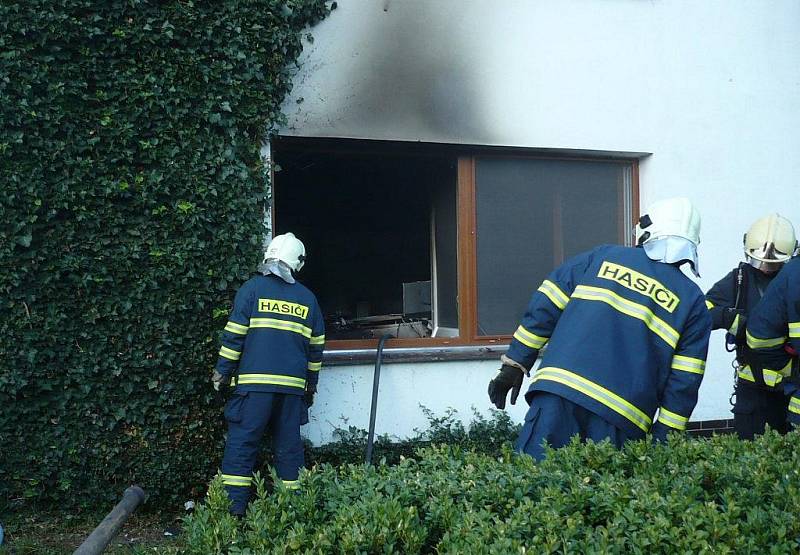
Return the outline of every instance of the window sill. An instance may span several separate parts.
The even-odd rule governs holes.
[[[382,363],[406,363],[439,362],[474,360],[499,360],[500,356],[508,350],[508,342],[501,344],[468,345],[454,346],[405,347],[384,348]],[[347,349],[325,350],[323,357],[323,366],[338,366],[358,364],[375,364],[377,348],[356,348],[354,349]]]

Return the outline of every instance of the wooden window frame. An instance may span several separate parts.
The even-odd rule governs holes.
[[[477,213],[475,168],[477,158],[518,158],[530,160],[545,160],[606,162],[618,164],[630,164],[631,174],[630,210],[631,220],[620,219],[619,237],[628,237],[639,218],[639,155],[615,156],[568,156],[557,154],[540,154],[521,149],[483,149],[454,145],[437,145],[446,146],[448,150],[457,154],[457,190],[456,194],[457,242],[457,294],[459,337],[393,338],[387,342],[387,346],[398,348],[434,348],[505,345],[510,342],[512,335],[479,335],[477,321],[478,294],[477,287]],[[327,340],[326,351],[377,349],[379,338],[354,340]],[[620,212],[625,214],[624,182],[620,187]],[[318,149],[324,151],[349,152],[360,151],[349,147],[345,149]],[[409,154],[419,153],[425,145],[415,145],[408,150]],[[276,220],[273,201],[271,209],[271,220],[274,229]],[[271,192],[274,201],[276,193],[274,186]]]
[[[630,164],[631,178],[631,193],[630,204],[631,220],[626,223],[624,217],[620,219],[618,235],[621,240],[629,235],[639,218],[639,160],[627,158],[607,158],[544,156],[517,154],[480,153],[467,157],[458,157],[458,214],[459,300],[464,296],[468,301],[465,306],[459,303],[459,331],[464,345],[489,345],[506,344],[511,341],[512,335],[479,335],[477,316],[478,299],[477,282],[477,212],[475,166],[476,159],[483,158],[574,161],[583,162],[605,162],[619,164]],[[619,207],[621,214],[625,214],[625,206],[624,183],[620,183]]]

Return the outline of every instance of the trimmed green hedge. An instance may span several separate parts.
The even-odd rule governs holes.
[[[421,411],[429,421],[425,430],[416,430],[413,436],[402,440],[384,435],[376,436],[373,453],[373,461],[389,465],[397,464],[405,458],[414,458],[420,448],[436,444],[445,444],[467,450],[488,454],[495,454],[500,452],[503,446],[516,440],[522,424],[513,422],[507,412],[493,409],[487,419],[473,408],[473,415],[468,425],[464,425],[456,410],[451,408],[439,417],[423,405]],[[335,429],[333,441],[317,447],[306,445],[305,454],[306,467],[322,464],[340,465],[364,462],[368,432],[352,426],[346,429]],[[265,451],[265,464],[272,464],[271,454]]]
[[[212,482],[206,502],[185,522],[185,553],[526,553],[798,553],[800,545],[800,432],[782,436],[771,432],[753,442],[742,442],[730,434],[702,441],[674,435],[667,446],[634,441],[618,452],[607,442],[583,445],[577,443],[553,452],[539,465],[527,456],[514,456],[507,447],[499,458],[451,446],[422,449],[416,459],[405,459],[395,466],[323,465],[301,474],[302,489],[298,495],[279,486],[270,494],[263,481],[243,523],[236,522],[227,512],[228,502],[219,478]]]
[[[324,0],[243,0],[159,2],[152,0],[26,0],[0,2],[0,441],[0,509],[40,501],[82,506],[115,499],[130,482],[139,482],[152,494],[153,504],[185,499],[213,474],[221,455],[221,410],[211,404],[209,377],[216,356],[217,338],[236,287],[252,273],[260,257],[267,178],[258,151],[268,131],[281,121],[280,105],[290,87],[294,63],[302,48],[302,31],[329,13]]]

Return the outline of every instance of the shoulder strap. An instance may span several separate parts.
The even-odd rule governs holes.
[[[745,274],[744,267],[746,263],[741,262],[737,268],[735,283],[735,300],[733,308],[736,309],[743,308],[747,308],[742,306],[742,291],[745,290],[744,281],[745,283]]]
[[[747,296],[742,294],[746,289],[747,285],[746,262],[740,262],[737,268],[734,285],[735,289],[735,300],[733,310],[742,309],[747,313]],[[734,340],[734,348],[730,350],[736,350],[736,358],[740,364],[745,364],[749,357],[749,349],[745,341],[741,340],[741,335],[739,340]],[[758,377],[755,379],[758,381]]]

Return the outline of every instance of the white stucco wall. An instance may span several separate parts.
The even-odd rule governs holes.
[[[705,290],[740,261],[741,235],[755,218],[776,209],[800,226],[800,32],[800,3],[795,0],[666,0],[547,0],[339,0],[339,8],[312,31],[315,39],[303,56],[294,91],[284,106],[290,120],[282,134],[312,137],[345,137],[510,146],[652,152],[640,167],[641,205],[666,196],[691,196],[704,215],[700,286]],[[498,365],[486,362],[385,365],[377,432],[404,435],[425,424],[417,407],[420,402],[438,413],[453,405],[468,419],[471,406],[487,410],[486,382]],[[344,414],[352,425],[367,428],[371,379],[370,367],[337,367],[323,370],[319,397],[308,432],[313,441],[325,440]],[[693,420],[730,418],[728,399],[732,384],[730,356],[723,351],[721,332],[714,332],[706,377]]]
[[[473,407],[487,416],[491,407],[486,391],[488,382],[499,366],[497,362],[479,361],[457,361],[426,364],[422,363],[382,364],[376,419],[376,435],[387,434],[400,439],[414,434],[415,429],[426,430],[429,423],[419,407],[424,406],[440,416],[451,406],[466,423],[472,419]],[[303,427],[303,434],[315,443],[328,442],[334,429],[353,426],[368,430],[374,366],[361,366],[324,368],[320,377],[319,392],[310,411],[310,425]],[[522,397],[524,388],[517,405],[507,407],[515,421],[523,421],[527,406]]]

